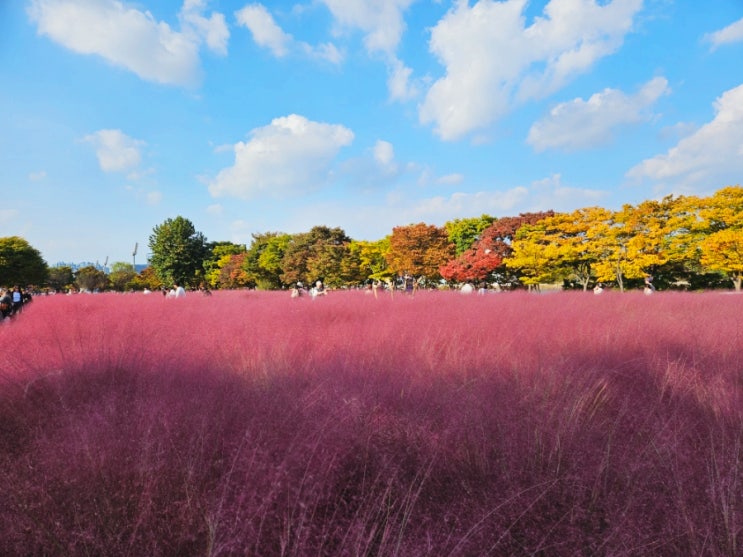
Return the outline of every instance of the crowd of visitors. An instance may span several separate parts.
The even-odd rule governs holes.
[[[13,288],[4,288],[0,289],[0,322],[8,319],[20,313],[26,305],[32,301],[32,296],[30,290],[16,286]]]

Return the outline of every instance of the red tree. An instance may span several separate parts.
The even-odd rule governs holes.
[[[448,262],[439,269],[442,277],[449,282],[473,282],[485,280],[490,277],[501,283],[494,275],[501,274],[505,279],[505,270],[503,266],[503,260],[511,254],[511,243],[518,229],[525,224],[533,224],[542,219],[555,214],[552,210],[544,212],[530,213],[523,213],[516,217],[505,217],[497,220],[483,231],[473,246],[457,258]]]

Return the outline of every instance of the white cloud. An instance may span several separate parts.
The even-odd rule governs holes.
[[[594,204],[606,194],[598,190],[575,188],[562,185],[560,175],[557,174],[534,182],[528,186],[518,186],[502,191],[483,191],[471,193],[455,192],[448,196],[438,196],[422,200],[415,204],[411,212],[417,220],[440,223],[467,215],[475,216],[484,213],[500,216],[515,216],[523,212],[534,212],[552,209],[556,211],[569,211],[585,206]]]
[[[678,191],[687,191],[696,186],[717,188],[732,183],[738,183],[743,172],[743,84],[723,93],[714,103],[716,114],[713,120],[701,127],[694,133],[683,139],[666,153],[645,160],[628,171],[627,177],[639,180],[645,178],[662,182]]]
[[[124,172],[138,167],[141,162],[140,148],[146,144],[142,141],[131,138],[118,129],[104,129],[84,137],[83,140],[94,145],[100,168],[105,172]]]
[[[374,150],[374,158],[380,167],[392,172],[397,172],[397,165],[394,160],[394,148],[392,144],[382,140],[378,140],[375,145]]]
[[[443,176],[436,179],[436,183],[440,185],[458,185],[464,181],[464,175],[457,173],[454,173]]]
[[[365,0],[320,0],[330,10],[339,29],[361,30],[364,35],[364,45],[368,54],[382,54],[388,67],[389,75],[387,86],[392,100],[406,101],[419,96],[419,87],[411,81],[412,70],[399,60],[395,54],[406,27],[403,12],[417,0],[379,0],[372,2]]]
[[[387,84],[391,100],[397,100],[404,101],[412,99],[418,96],[420,92],[417,84],[413,83],[411,79],[412,69],[405,66],[402,62],[395,58],[389,62],[389,76]]]
[[[204,40],[209,48],[216,53],[223,55],[227,55],[227,45],[230,34],[226,24],[224,15],[220,13],[213,13],[208,19],[202,15],[206,7],[206,2],[203,0],[185,0],[180,15],[181,23],[185,30],[190,30],[195,32],[196,36]]]
[[[218,52],[226,53],[226,42],[229,35],[222,15],[217,13],[207,20],[201,15],[202,3],[197,0],[186,0],[180,15],[183,32],[174,31],[167,23],[156,21],[150,12],[144,12],[116,0],[32,0],[28,12],[30,17],[37,25],[37,31],[67,48],[81,54],[92,54],[100,56],[112,64],[133,72],[143,79],[165,84],[192,85],[198,80],[200,70],[199,49],[201,42],[205,40],[208,46]]]
[[[559,104],[550,110],[550,114],[534,124],[529,131],[527,142],[538,151],[549,149],[575,150],[599,146],[611,140],[613,130],[620,126],[642,122],[649,118],[648,108],[661,96],[669,92],[667,80],[658,76],[645,84],[637,94],[630,96],[618,90],[608,88],[591,96],[587,101],[577,98],[569,102]]]
[[[614,0],[608,3],[591,0],[552,0],[544,7],[544,16],[536,18],[531,26],[525,27],[524,11],[528,0],[480,0],[472,6],[465,0],[459,0],[432,30],[429,48],[446,69],[446,75],[433,83],[420,107],[419,116],[422,123],[434,125],[436,133],[444,140],[457,139],[475,130],[486,128],[508,112],[514,104],[536,98],[541,98],[561,88],[576,76],[588,70],[598,60],[617,51],[626,34],[631,31],[634,16],[642,6],[642,0]]]
[[[333,159],[341,148],[352,143],[354,136],[353,132],[343,126],[311,121],[302,116],[294,114],[274,119],[270,125],[252,130],[250,141],[234,144],[235,160],[234,165],[222,170],[209,185],[209,191],[214,196],[232,196],[244,199],[265,195],[280,197],[317,190],[327,183]]]
[[[250,4],[235,13],[238,23],[248,28],[252,34],[255,42],[260,46],[269,49],[276,57],[283,57],[289,52],[289,48],[293,40],[292,36],[286,33],[277,25],[265,6],[258,4]]]
[[[5,225],[9,224],[19,215],[19,211],[16,209],[0,209],[0,224]]]
[[[224,207],[220,204],[211,204],[206,208],[206,212],[211,215],[216,216],[222,215],[224,212]]]
[[[158,205],[161,201],[163,196],[160,191],[151,191],[146,193],[146,204],[153,206]]]
[[[292,35],[284,32],[264,5],[255,3],[246,6],[235,13],[238,23],[247,28],[251,33],[255,42],[261,47],[269,49],[273,55],[279,58],[286,56],[294,49],[298,49],[310,57],[327,61],[333,64],[338,64],[342,62],[344,57],[342,52],[332,43],[323,43],[316,46],[300,41],[296,41]]]
[[[713,50],[722,45],[743,41],[743,17],[741,19],[720,30],[709,34],[704,37],[705,40],[711,43],[711,49]]]
[[[37,172],[33,172],[28,175],[28,179],[31,181],[40,181],[46,178],[47,174],[46,171],[39,171]]]
[[[391,56],[395,51],[405,30],[405,22],[402,13],[416,0],[377,0],[373,2],[366,0],[320,0],[330,11],[340,27],[352,29],[358,28],[365,34],[364,43],[368,53],[382,52]]]

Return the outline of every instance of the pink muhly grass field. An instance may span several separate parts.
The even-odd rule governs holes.
[[[0,325],[0,489],[0,555],[398,555],[402,556],[545,555],[741,555],[743,540],[743,296],[716,294],[504,294],[470,297],[447,291],[375,297],[359,292],[333,292],[323,299],[291,299],[288,294],[235,291],[175,300],[156,295],[116,294],[39,297],[13,323]]]

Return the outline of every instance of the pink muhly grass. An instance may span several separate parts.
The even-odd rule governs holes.
[[[716,294],[525,294],[466,296],[446,291],[375,297],[359,292],[332,292],[323,299],[291,299],[287,293],[238,291],[174,300],[155,295],[85,295],[38,298],[24,314],[0,330],[5,347],[0,362],[0,554],[215,555],[598,555],[739,555],[743,525],[741,454],[743,435],[742,297]]]

